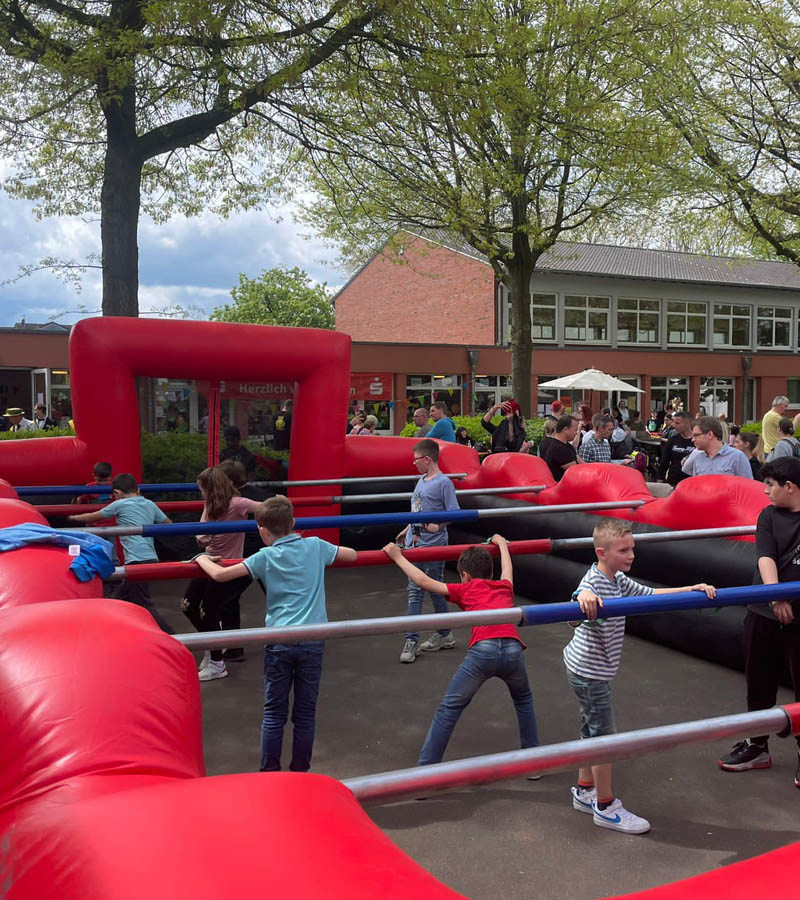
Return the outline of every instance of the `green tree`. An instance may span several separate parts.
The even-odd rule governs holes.
[[[12,194],[37,201],[40,214],[100,213],[104,315],[138,315],[138,224],[140,207],[161,221],[176,210],[189,215],[209,206],[223,214],[234,208],[254,207],[274,184],[263,173],[263,150],[252,150],[253,135],[270,142],[275,114],[315,68],[365,32],[377,11],[371,0],[306,0],[281,4],[263,0],[173,2],[161,0],[0,0],[0,146],[17,164],[16,172],[3,185]]]
[[[304,147],[301,160],[312,167],[311,179],[320,199],[310,210],[307,218],[350,257],[382,243],[401,229],[445,229],[487,257],[511,302],[512,375],[515,394],[526,413],[531,409],[532,342],[529,297],[536,260],[553,244],[595,220],[621,214],[629,204],[659,190],[651,175],[653,157],[671,153],[669,141],[661,139],[653,119],[641,112],[632,89],[642,70],[632,49],[650,39],[652,16],[647,0],[470,0],[456,6],[428,4],[392,24],[390,44],[353,47],[321,80],[316,96],[325,96],[326,87],[338,90],[310,127],[297,122],[295,127]]]
[[[313,284],[307,273],[296,267],[290,269],[283,266],[263,271],[260,279],[251,279],[243,274],[239,274],[239,284],[230,291],[234,302],[215,309],[210,316],[212,321],[334,329],[335,319],[329,292],[325,283]]]
[[[682,138],[688,157],[677,176],[700,203],[735,225],[757,255],[777,255],[800,265],[800,66],[796,52],[800,41],[800,4],[795,0],[703,0],[690,5],[674,0],[675,14],[649,47],[645,48],[649,74],[646,100]],[[687,43],[682,37],[685,28],[691,29],[695,39]]]

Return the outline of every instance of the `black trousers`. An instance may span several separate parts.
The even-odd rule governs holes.
[[[148,582],[130,582],[124,581],[114,587],[112,594],[113,598],[129,602],[146,608],[161,629],[169,635],[175,632],[154,606],[150,595]],[[144,563],[150,564],[157,563],[157,559],[143,561],[126,563],[126,567]]]
[[[747,711],[767,709],[775,706],[781,676],[785,665],[788,669],[795,700],[800,702],[800,624],[784,626],[777,622],[748,610],[744,622],[745,673],[747,690]],[[768,743],[768,734],[751,738],[752,742],[766,747]],[[800,734],[795,738],[800,748]]]
[[[182,603],[182,610],[196,630],[202,632],[211,632],[223,630],[238,630],[240,626],[240,597],[253,580],[248,575],[226,582],[218,582],[204,578],[192,579],[186,589]],[[222,660],[222,649],[211,650],[211,658],[216,661]]]

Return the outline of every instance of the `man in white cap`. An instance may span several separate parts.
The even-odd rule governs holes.
[[[25,411],[19,407],[8,407],[5,412],[4,415],[8,422],[9,426],[8,430],[13,432],[35,430],[34,423],[25,417]]]

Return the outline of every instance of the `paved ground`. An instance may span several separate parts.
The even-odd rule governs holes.
[[[624,836],[595,827],[590,818],[572,810],[569,793],[570,773],[553,774],[538,782],[512,782],[444,794],[424,802],[403,802],[368,810],[374,821],[406,852],[445,883],[475,900],[545,898],[549,900],[586,900],[647,888],[741,860],[800,839],[800,792],[793,787],[794,742],[773,739],[773,769],[736,775],[720,772],[715,762],[728,745],[703,745],[618,764],[615,786],[625,805],[654,824],[649,836]],[[328,641],[319,706],[314,771],[344,778],[413,765],[436,706],[466,647],[467,632],[461,631],[456,649],[421,656],[412,666],[398,663],[402,636]],[[744,688],[741,674],[629,636],[614,691],[619,731],[743,711]],[[209,774],[257,770],[262,693],[262,653],[253,649],[244,663],[231,665],[229,678],[202,685],[206,760]],[[570,633],[567,625],[526,628],[527,661],[543,743],[577,737],[577,706],[564,678],[560,652]],[[344,569],[328,573],[329,618],[340,619],[405,613],[405,581],[396,570]],[[504,685],[495,681],[484,686],[462,718],[449,747],[448,760],[517,748],[516,721]],[[189,630],[178,610],[181,584],[153,584],[156,602],[178,631]],[[243,626],[261,625],[264,595],[252,587],[243,599]]]

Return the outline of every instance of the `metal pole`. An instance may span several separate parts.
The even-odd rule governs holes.
[[[298,518],[294,524],[297,531],[326,528],[357,527],[369,527],[387,525],[401,526],[411,524],[472,522],[485,518],[577,511],[589,512],[610,509],[639,508],[646,501],[630,501],[566,504],[562,505],[513,507],[496,509],[478,509],[415,513],[398,513],[326,516]],[[255,532],[258,527],[255,521],[201,522],[138,526],[118,526],[78,529],[68,529],[102,536],[118,536],[133,535],[158,536]]]
[[[582,618],[575,602],[532,605],[499,610],[486,610],[410,616],[395,616],[341,621],[275,628],[271,627],[174,635],[175,639],[194,650],[204,650],[233,645],[290,643],[358,636],[406,632],[421,624],[430,629],[439,629],[511,622],[522,626],[538,625],[572,621]],[[727,607],[800,597],[800,581],[768,585],[751,585],[719,590],[713,601],[701,592],[685,592],[652,596],[615,598],[604,601],[602,617],[609,618],[677,610]]]
[[[165,563],[139,564],[129,567],[123,566],[117,567],[107,581],[126,581],[130,582],[200,578],[207,577],[195,562],[163,562]],[[463,551],[475,544],[463,544],[412,548],[404,551],[404,556],[414,563],[437,561],[457,560]],[[332,568],[349,568],[379,565],[394,565],[382,550],[359,551],[356,561],[334,561]],[[512,555],[529,554],[545,554],[550,552],[551,544],[550,539],[538,539],[526,541],[509,541],[509,550]],[[499,557],[499,550],[494,544],[482,544],[492,556]],[[241,563],[242,559],[226,559],[219,563],[225,567]]]
[[[704,529],[632,533],[635,543],[656,543],[675,540],[691,540],[744,536],[755,534],[756,525],[743,525]],[[567,550],[589,548],[593,547],[593,540],[591,536],[574,538],[552,539],[553,550]]]
[[[800,705],[796,703],[785,707],[680,723],[516,751],[495,754],[348,779],[342,781],[361,803],[384,803],[456,788],[519,778],[531,773],[542,773],[573,769],[583,766],[609,763],[672,749],[683,745],[757,734],[777,734],[784,737],[796,732]]]
[[[414,495],[411,491],[401,493],[389,493],[358,495],[343,495],[327,498],[332,504],[353,504],[371,502],[408,500]],[[455,490],[456,497],[479,495],[490,495],[518,493],[537,493],[546,489],[547,485],[525,485],[521,486],[468,489]],[[307,498],[297,498],[305,500]]]
[[[253,486],[271,488],[285,488],[330,485],[379,483],[416,480],[421,476],[417,473],[413,474],[395,476],[356,478],[340,478],[292,481],[265,481],[251,482]],[[19,496],[64,495],[75,495],[110,492],[110,484],[88,484],[86,485],[58,486],[20,486],[14,488]],[[196,483],[139,484],[139,493],[176,492],[198,492],[198,487]],[[469,473],[442,473],[447,477],[454,479],[465,479]]]

